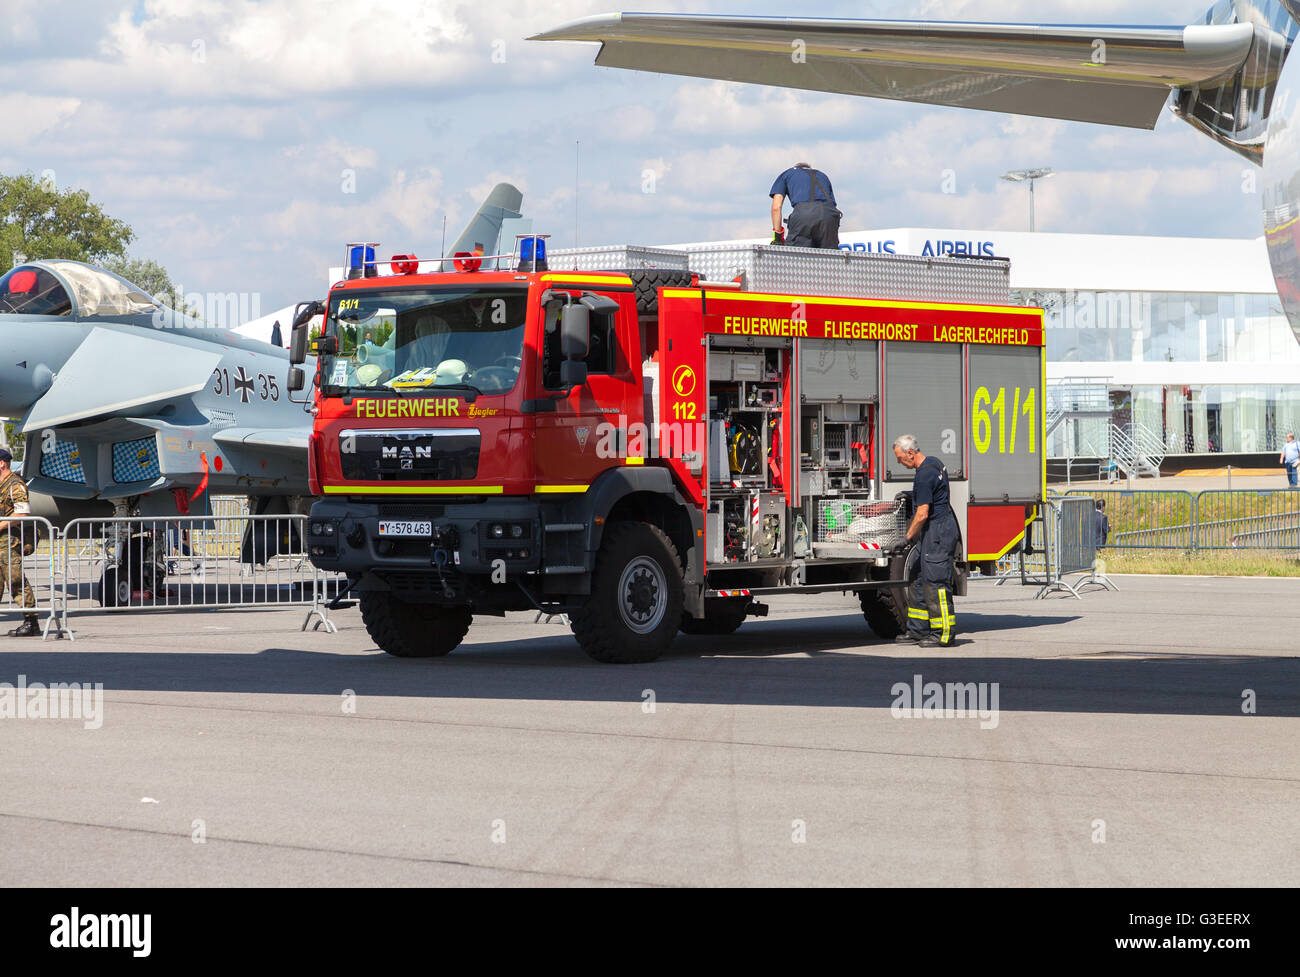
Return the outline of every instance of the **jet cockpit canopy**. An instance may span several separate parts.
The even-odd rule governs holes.
[[[158,304],[139,287],[104,269],[76,261],[58,259],[21,264],[0,278],[0,313],[85,317],[148,314],[158,310]]]

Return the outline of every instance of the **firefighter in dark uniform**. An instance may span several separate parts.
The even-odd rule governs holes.
[[[7,586],[14,600],[25,609],[34,608],[36,602],[32,588],[23,575],[22,568],[24,542],[32,543],[35,539],[35,525],[10,521],[8,517],[30,515],[30,509],[26,485],[11,468],[12,456],[8,450],[0,448],[0,577],[3,581],[0,588]],[[36,613],[25,613],[23,623],[7,633],[12,637],[23,637],[41,635]]]
[[[804,163],[799,163],[779,175],[770,190],[772,224],[774,231],[773,244],[784,244],[794,247],[839,249],[838,233],[842,214],[837,208],[831,182],[825,174]],[[782,205],[788,198],[793,208],[788,221],[788,233],[782,229]]]
[[[954,563],[960,542],[960,530],[950,502],[949,476],[946,468],[938,458],[924,456],[914,436],[904,435],[894,443],[894,454],[899,463],[915,472],[913,490],[915,513],[907,532],[908,543],[919,542],[919,561],[908,591],[908,629],[897,640],[901,643],[917,643],[921,647],[950,647],[954,642],[956,620],[952,597]]]

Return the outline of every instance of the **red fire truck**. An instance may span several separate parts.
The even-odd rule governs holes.
[[[621,248],[544,254],[544,240],[527,239],[507,261],[462,256],[446,272],[404,255],[383,266],[362,253],[325,302],[308,305],[295,325],[293,359],[303,362],[311,313],[325,313],[317,351],[308,550],[316,566],[346,574],[372,639],[401,658],[444,655],[462,643],[474,616],[532,610],[567,615],[580,645],[599,662],[633,663],[657,659],[678,632],[727,634],[766,610],[769,596],[830,591],[855,595],[874,634],[892,639],[906,621],[905,585],[917,555],[904,547],[912,476],[893,459],[892,441],[909,433],[947,466],[962,538],[954,593],[963,594],[967,573],[1021,547],[1044,491],[1042,310],[1010,306],[1006,262],[747,247],[679,252]]]

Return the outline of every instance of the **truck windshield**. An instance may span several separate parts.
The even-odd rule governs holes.
[[[405,390],[456,386],[473,388],[484,394],[503,394],[514,387],[520,372],[527,290],[493,285],[486,288],[340,290],[330,298],[326,332],[338,339],[338,355],[322,357],[322,380],[326,387]]]

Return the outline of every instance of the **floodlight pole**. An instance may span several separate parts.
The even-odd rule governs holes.
[[[1019,183],[1028,181],[1030,194],[1030,232],[1036,232],[1036,211],[1035,188],[1036,182],[1041,179],[1047,179],[1057,175],[1051,168],[1037,168],[1012,171],[1005,174],[1000,178],[1006,181]]]

